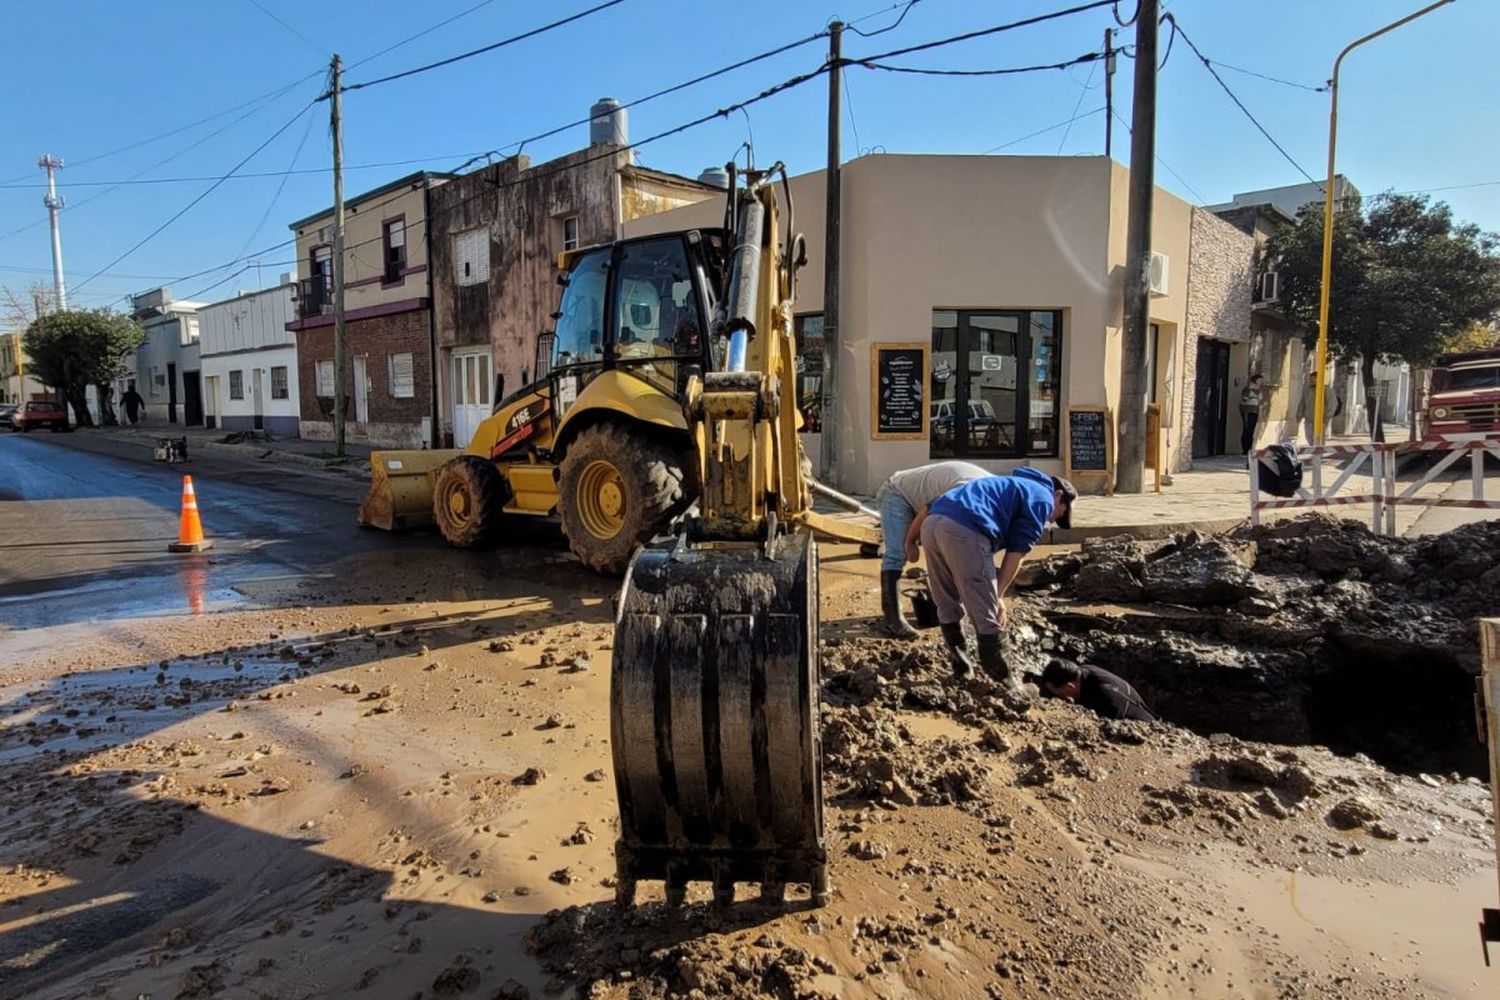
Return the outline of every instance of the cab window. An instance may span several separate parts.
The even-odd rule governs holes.
[[[700,358],[702,347],[701,319],[685,248],[680,236],[629,244],[622,251],[617,270],[615,361],[644,378],[670,385],[676,382],[677,364],[669,358]]]
[[[552,369],[602,362],[604,347],[605,288],[609,253],[607,249],[586,256],[574,266],[563,294],[552,354]]]

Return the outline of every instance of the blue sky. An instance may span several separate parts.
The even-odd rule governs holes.
[[[278,0],[56,0],[6,6],[7,57],[0,66],[7,107],[1,146],[0,283],[16,289],[50,277],[50,250],[41,188],[40,153],[62,156],[63,244],[72,305],[98,306],[288,239],[287,223],[331,203],[326,102],[294,118],[320,91],[329,53],[342,53],[351,84],[444,58],[591,7],[595,1],[345,0],[315,4]],[[692,0],[629,0],[533,39],[455,65],[346,95],[346,193],[357,193],[417,168],[450,169],[486,150],[514,151],[513,141],[580,118],[602,94],[630,100],[819,30],[835,15],[871,32],[895,20],[894,0],[761,0],[751,5]],[[1464,220],[1500,231],[1500,151],[1493,46],[1500,33],[1500,2],[1459,0],[1357,51],[1344,65],[1339,166],[1364,192],[1434,190]],[[1102,67],[1087,65],[1017,76],[966,78],[915,76],[850,67],[844,129],[846,157],[861,151],[1087,155],[1104,150]],[[1422,5],[1414,0],[1169,0],[1164,4],[1210,60],[1309,86],[1322,84],[1341,45]],[[1158,184],[1198,203],[1227,201],[1233,192],[1303,180],[1241,113],[1179,38],[1159,82]],[[641,163],[686,174],[723,162],[752,134],[760,161],[782,158],[796,171],[819,168],[825,155],[827,85],[821,78],[729,117],[640,149]],[[974,70],[1056,62],[1099,48],[1113,15],[1106,8],[902,58],[905,65]],[[1320,179],[1325,169],[1328,96],[1221,67],[1224,80],[1302,167]],[[738,101],[822,63],[821,41],[631,110],[631,136],[638,139]],[[898,28],[874,38],[846,35],[846,57],[873,54],[1073,5],[1079,0],[918,0]],[[213,288],[245,263],[172,284],[177,297],[223,298],[295,268],[285,247]],[[242,172],[322,171],[229,180],[130,257],[110,263],[209,187],[208,179],[106,188],[97,182],[218,177],[286,125]],[[586,127],[526,147],[535,163],[586,144]],[[1128,121],[1132,65],[1123,59],[1116,77],[1116,108]],[[454,22],[362,64],[387,46],[477,5]],[[136,148],[120,149],[253,101],[235,112]],[[1128,135],[1117,121],[1114,155],[1128,160]]]

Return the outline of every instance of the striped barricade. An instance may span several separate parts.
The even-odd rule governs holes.
[[[1500,461],[1500,438],[1488,437],[1474,440],[1427,440],[1384,446],[1387,453],[1384,499],[1386,508],[1385,529],[1388,535],[1396,535],[1396,507],[1409,506],[1500,510],[1500,499],[1486,499],[1484,471],[1486,455]],[[1420,497],[1416,493],[1433,482],[1464,456],[1470,457],[1471,473],[1471,494],[1469,498]],[[1403,486],[1399,481],[1398,463],[1402,455],[1448,451],[1417,479]]]
[[[1298,448],[1297,455],[1304,465],[1304,482],[1311,480],[1310,484],[1299,488],[1295,497],[1263,499],[1259,487],[1258,465],[1269,449],[1257,450],[1250,477],[1251,523],[1259,525],[1263,510],[1310,509],[1359,504],[1371,504],[1371,528],[1379,533],[1385,515],[1386,479],[1385,446],[1377,443],[1363,443]],[[1353,488],[1352,480],[1363,469],[1367,469],[1368,490],[1348,493],[1341,492],[1347,487]],[[1330,461],[1334,459],[1347,459],[1341,467]],[[1334,477],[1325,485],[1325,471]]]

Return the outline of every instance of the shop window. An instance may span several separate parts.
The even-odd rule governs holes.
[[[229,373],[229,398],[232,400],[244,400],[243,370],[231,370]]]
[[[1061,313],[1056,311],[995,309],[991,310],[933,310],[930,380],[930,453],[933,458],[966,457],[991,458],[1056,457],[1059,447],[1060,401]]]
[[[824,353],[824,316],[819,313],[795,316],[795,331],[797,342],[796,370],[797,374],[797,404],[804,420],[803,432],[816,433],[821,432],[821,412]]]
[[[391,398],[414,398],[413,355],[409,352],[388,355],[389,385]]]
[[[284,400],[289,398],[288,371],[287,366],[274,366],[270,368],[271,378],[271,398]]]

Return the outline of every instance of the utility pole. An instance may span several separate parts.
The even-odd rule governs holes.
[[[60,238],[60,226],[59,215],[65,201],[56,194],[55,183],[55,171],[64,167],[64,162],[48,153],[43,155],[38,162],[38,166],[46,171],[48,182],[48,192],[44,199],[44,203],[49,211],[54,278],[55,311],[67,311],[67,305]]]
[[[334,304],[334,377],[335,383],[333,425],[335,456],[342,458],[345,453],[345,407],[347,400],[345,376],[347,362],[345,336],[345,264],[344,257],[345,223],[342,176],[343,149],[342,144],[341,57],[335,53],[331,65],[331,124],[333,160],[334,222],[333,258]]]
[[[1149,274],[1154,167],[1158,18],[1159,0],[1140,0],[1137,16],[1127,234],[1123,340],[1121,351],[1121,379],[1116,490],[1121,493],[1140,493],[1143,489],[1148,368]]]
[[[1115,54],[1112,44],[1112,33],[1111,29],[1106,28],[1104,32],[1105,92],[1106,107],[1105,124],[1105,154],[1107,158],[1112,156],[1112,129],[1114,113],[1113,88],[1113,78],[1115,67]]]
[[[838,355],[841,200],[841,116],[842,22],[835,21],[830,24],[828,129],[827,144],[824,271],[823,360],[820,390],[821,436],[821,479],[835,488],[840,484],[839,467],[839,433],[841,422],[838,418],[836,384]]]

